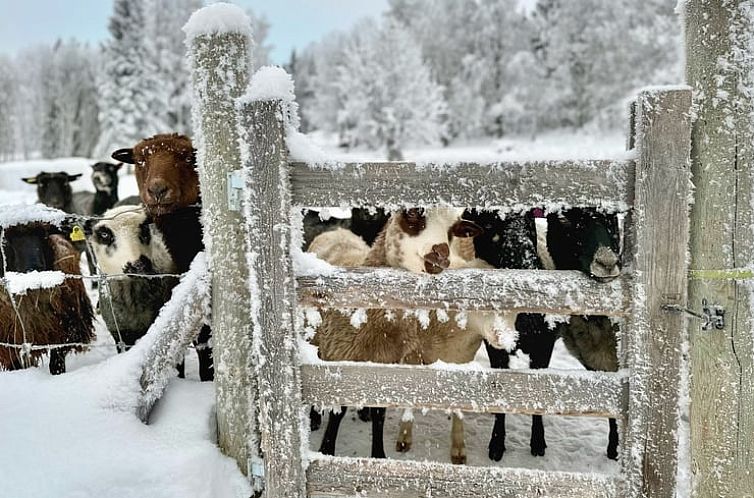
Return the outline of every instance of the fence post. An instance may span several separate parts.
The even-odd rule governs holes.
[[[195,12],[183,30],[187,32],[193,91],[193,123],[202,196],[204,235],[212,276],[212,333],[217,409],[218,442],[223,452],[236,460],[243,472],[252,477],[251,466],[256,455],[254,410],[256,389],[250,363],[250,297],[247,283],[246,244],[247,236],[241,213],[228,208],[228,173],[240,168],[235,101],[247,88],[250,68],[250,29],[247,16],[241,8],[224,4],[214,4]],[[236,19],[238,25],[218,30],[218,23],[212,22],[219,9],[234,9],[231,16],[224,12],[223,20]]]
[[[682,314],[665,311],[664,305],[686,306],[687,271],[689,168],[691,118],[691,92],[689,88],[645,90],[638,96],[636,120],[636,140],[638,151],[633,229],[636,246],[634,257],[634,310],[627,321],[628,347],[628,363],[633,379],[630,389],[627,440],[624,445],[623,462],[627,474],[625,496],[655,498],[674,498],[676,485],[681,365],[686,319]]]
[[[243,162],[246,178],[244,205],[248,235],[251,294],[258,296],[252,306],[253,348],[258,360],[256,364],[260,395],[259,406],[260,443],[265,465],[265,492],[267,497],[306,497],[305,480],[302,463],[301,431],[302,407],[300,377],[297,358],[297,342],[294,326],[294,313],[296,302],[295,281],[290,258],[291,236],[290,220],[291,198],[285,132],[283,103],[279,100],[252,100],[240,104],[239,121]]]
[[[754,20],[750,1],[709,2],[700,0],[685,0],[686,64],[687,80],[694,90],[697,117],[692,131],[692,169],[695,188],[695,201],[691,213],[691,266],[689,286],[689,302],[693,309],[701,309],[702,299],[725,308],[725,329],[701,330],[697,321],[691,329],[691,461],[694,495],[698,497],[754,497],[754,343],[752,305],[751,269],[754,265],[754,215],[752,211],[752,171],[754,164],[754,59],[751,42],[754,37]]]

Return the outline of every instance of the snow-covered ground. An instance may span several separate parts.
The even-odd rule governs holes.
[[[116,356],[113,341],[103,324],[97,321],[97,344],[86,354],[68,357],[68,375],[50,377],[45,365],[25,371],[0,374],[0,431],[3,435],[0,447],[0,466],[4,475],[1,496],[20,497],[63,496],[67,497],[128,496],[173,497],[183,496],[223,498],[250,495],[246,481],[232,460],[222,456],[215,444],[213,385],[197,381],[195,355],[187,356],[187,380],[172,380],[149,426],[141,424],[132,412],[120,410],[123,386],[118,375],[123,355]],[[544,417],[548,447],[546,457],[532,457],[529,451],[531,417],[510,415],[507,424],[507,451],[499,465],[544,469],[608,473],[618,472],[619,466],[605,457],[608,427],[606,420],[570,417]],[[439,149],[408,149],[405,157],[419,161],[495,161],[540,158],[600,158],[620,156],[623,149],[623,134],[616,133],[597,138],[563,133],[536,139],[507,139],[492,143],[474,143]],[[389,409],[385,429],[385,445],[389,458],[449,461],[450,418],[443,412],[415,413],[414,446],[407,455],[394,452],[394,439],[402,412]],[[36,190],[19,179],[45,170],[84,174],[74,188],[93,190],[88,173],[92,160],[75,158],[50,161],[0,163],[0,204],[34,203]],[[469,465],[490,465],[486,449],[493,422],[492,415],[466,414],[465,419],[467,453]],[[354,413],[343,420],[336,453],[347,456],[369,456],[370,424],[359,421]],[[337,151],[330,136],[314,136],[319,146],[343,160],[358,158],[384,159],[379,153]],[[551,367],[561,369],[582,369],[558,342]],[[134,177],[121,174],[120,198],[137,193]],[[318,449],[323,429],[311,434],[310,448]],[[476,361],[488,365],[485,353],[481,350]]]

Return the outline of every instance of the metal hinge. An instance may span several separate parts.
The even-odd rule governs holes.
[[[260,493],[264,490],[265,482],[265,477],[264,460],[260,458],[251,457],[249,464],[249,472],[248,474],[251,481],[252,490],[256,493]]]
[[[706,298],[702,300],[702,311],[701,313],[690,310],[679,305],[664,305],[663,309],[673,312],[681,312],[700,319],[702,322],[701,329],[706,331],[711,329],[722,330],[725,326],[725,310],[722,306],[716,305],[709,305]]]
[[[226,191],[227,193],[228,209],[232,211],[240,211],[241,205],[242,194],[245,184],[244,186],[243,170],[235,170],[227,173],[226,179],[227,181],[227,187]]]

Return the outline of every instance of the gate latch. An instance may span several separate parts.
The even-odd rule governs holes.
[[[702,321],[701,329],[706,331],[711,329],[722,330],[725,326],[725,309],[718,305],[709,305],[706,298],[702,300],[702,311],[701,313],[693,311],[678,305],[664,305],[663,309],[667,311],[682,313],[698,318]]]
[[[242,170],[235,170],[227,173],[227,186],[226,190],[227,194],[228,209],[231,211],[240,211],[241,205],[242,194],[244,187],[244,179],[242,174]]]

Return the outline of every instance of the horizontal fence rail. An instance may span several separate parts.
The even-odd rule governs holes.
[[[527,498],[538,497],[559,498],[614,498],[618,495],[619,477],[601,474],[546,471],[492,467],[474,467],[425,462],[328,457],[322,457],[311,461],[307,469],[307,493],[312,497],[353,496],[383,498],[476,498],[482,496],[490,498]]]
[[[546,414],[621,418],[626,410],[628,391],[628,380],[625,373],[549,371],[483,370],[441,369],[423,366],[405,366],[347,363],[302,365],[303,400],[305,404],[324,406],[378,406],[407,408],[411,407],[443,410],[454,409],[473,412],[498,413]]]
[[[438,308],[453,310],[505,310],[562,314],[622,316],[628,312],[628,277],[622,277],[610,283],[599,283],[575,271],[507,270],[448,270],[433,276],[386,268],[357,268],[345,270],[341,269],[325,275],[299,275],[297,289],[300,304],[308,306],[343,308],[431,309]]]
[[[633,193],[635,160],[623,160],[545,161],[484,164],[464,163],[450,165],[440,164],[421,164],[402,162],[346,163],[332,167],[298,163],[291,163],[292,205],[310,207],[374,205],[398,206],[403,205],[432,205],[443,203],[461,207],[476,206],[485,208],[522,209],[534,206],[558,207],[562,206],[601,207],[612,210],[625,210],[633,205]]]

